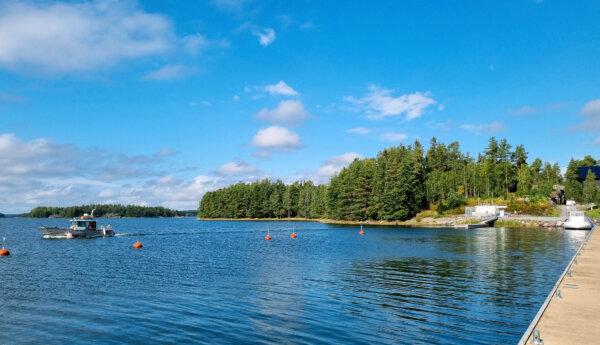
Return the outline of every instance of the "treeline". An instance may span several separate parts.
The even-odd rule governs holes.
[[[529,163],[527,150],[521,144],[513,148],[505,139],[498,141],[492,137],[484,151],[475,157],[462,152],[458,141],[446,145],[433,138],[427,150],[417,140],[413,145],[393,147],[383,150],[375,158],[357,159],[333,177],[328,185],[314,185],[311,181],[297,182],[290,185],[265,180],[247,184],[240,183],[212,192],[206,193],[200,202],[199,216],[206,218],[270,218],[295,217],[318,218],[324,217],[341,220],[405,220],[413,217],[419,212],[432,206],[442,211],[464,205],[466,198],[473,197],[479,198],[506,197],[516,195],[530,199],[547,200],[555,185],[564,183],[559,165],[536,159]],[[565,191],[567,197],[582,201],[584,187],[567,171]],[[573,166],[581,166],[592,162],[589,156],[582,161],[572,161]]]
[[[29,212],[29,217],[36,218],[60,217],[69,218],[82,216],[85,213],[90,214],[94,208],[94,217],[110,216],[115,217],[165,217],[184,216],[185,211],[181,212],[162,207],[151,207],[132,205],[110,204],[87,205],[64,207],[36,207]]]
[[[216,191],[206,193],[202,199],[199,211],[199,216],[205,218],[282,218],[286,217],[321,218],[326,216],[327,204],[327,186],[323,185],[317,186],[310,181],[298,182],[286,185],[281,181],[262,180],[251,184],[238,183]]]

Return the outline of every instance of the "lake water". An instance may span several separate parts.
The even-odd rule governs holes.
[[[118,344],[198,343],[215,344],[267,343],[276,344],[505,344],[516,343],[584,237],[585,232],[556,230],[484,229],[472,230],[380,228],[366,227],[366,236],[358,236],[356,227],[333,226],[316,223],[198,221],[194,219],[100,219],[99,224],[111,224],[120,236],[87,240],[43,240],[35,229],[43,225],[66,225],[63,219],[8,219],[0,219],[0,236],[5,236],[12,256],[1,258],[0,344],[64,344],[81,343]],[[139,238],[144,244],[142,251],[133,250],[130,245]],[[262,239],[268,226],[273,237],[271,243]],[[300,236],[295,241],[289,238],[291,225]]]

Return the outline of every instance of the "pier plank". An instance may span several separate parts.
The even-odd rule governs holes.
[[[550,301],[534,328],[539,331],[544,345],[593,344],[600,344],[600,234],[596,231],[592,231],[585,246],[572,264],[571,268],[572,276],[566,275],[560,283],[558,288],[561,298],[555,295]],[[527,336],[526,344],[535,344],[532,333]]]

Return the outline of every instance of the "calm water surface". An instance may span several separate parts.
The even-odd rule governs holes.
[[[509,344],[517,342],[585,235],[579,231],[481,229],[477,230],[368,228],[366,236],[358,236],[356,227],[333,226],[316,223],[293,223],[300,237],[296,240],[289,239],[291,222],[213,222],[190,219],[101,219],[100,224],[110,223],[121,236],[88,240],[43,240],[35,229],[42,225],[65,225],[67,221],[59,219],[8,219],[0,219],[0,236],[5,236],[12,256],[1,259],[0,344],[60,344],[83,343],[114,344],[200,343],[345,344]],[[132,250],[130,246],[138,237],[144,244],[143,251]],[[268,225],[274,238],[270,243],[263,240]]]

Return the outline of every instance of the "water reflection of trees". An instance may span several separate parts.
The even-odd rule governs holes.
[[[460,338],[477,334],[481,337],[486,337],[496,332],[512,339],[523,331],[568,261],[576,242],[567,242],[562,231],[554,230],[504,229],[454,232],[444,232],[430,238],[429,253],[425,248],[420,257],[410,257],[372,262],[356,263],[345,276],[349,288],[370,291],[369,299],[377,301],[381,307],[392,311],[400,320],[416,322],[415,327],[433,332],[444,332]]]

